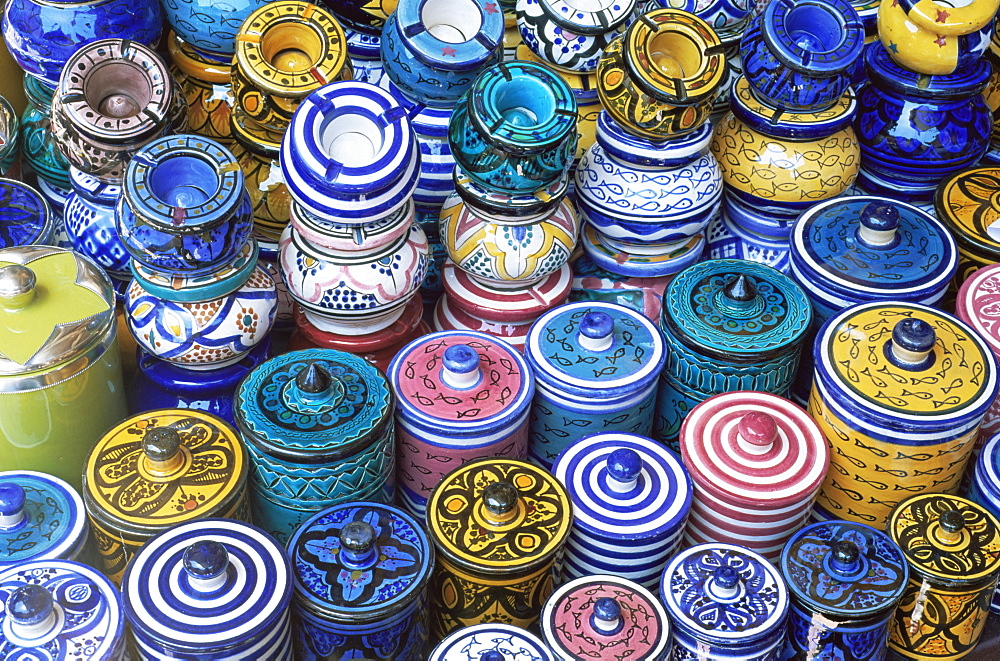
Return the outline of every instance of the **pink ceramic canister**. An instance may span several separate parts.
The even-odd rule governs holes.
[[[787,539],[806,522],[829,465],[829,449],[820,429],[804,410],[786,399],[768,393],[737,391],[714,396],[699,404],[688,414],[681,428],[680,443],[682,458],[694,483],[694,497],[685,535],[685,543],[725,542],[738,544],[760,553],[772,562],[776,562]]]
[[[483,333],[467,331],[445,331],[428,334],[408,344],[393,358],[387,373],[396,396],[397,458],[397,478],[401,504],[418,518],[424,518],[427,500],[439,481],[452,470],[469,461],[487,457],[525,458],[527,451],[527,425],[529,408],[534,392],[534,378],[523,357],[506,342]]]
[[[955,301],[955,312],[957,317],[972,327],[985,341],[992,353],[1000,360],[1000,264],[994,264],[975,271],[962,285]],[[974,448],[974,452],[977,456],[982,446],[996,433],[1000,430],[1000,397],[998,397],[985,414]],[[971,461],[969,466],[974,466],[976,461]]]

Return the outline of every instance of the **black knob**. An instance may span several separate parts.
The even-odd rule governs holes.
[[[832,547],[833,563],[835,568],[845,571],[849,571],[856,568],[860,557],[860,550],[856,544],[847,540],[837,541]]]
[[[311,362],[297,373],[296,378],[296,386],[303,392],[310,394],[320,394],[328,390],[332,382],[332,378],[328,370],[321,365],[315,362]]]
[[[940,516],[939,521],[940,526],[943,531],[950,534],[954,534],[959,532],[965,528],[965,521],[963,515],[958,510],[950,510],[945,512]]]
[[[723,289],[724,295],[730,300],[738,302],[746,302],[753,301],[758,295],[756,284],[751,278],[744,274],[738,274],[727,282]]]
[[[143,451],[148,458],[155,462],[166,462],[173,458],[178,452],[182,443],[181,437],[175,429],[168,427],[154,427],[146,431],[142,441]]]
[[[373,547],[376,540],[376,531],[371,525],[363,521],[352,521],[344,526],[341,530],[339,537],[342,548],[349,552],[358,556],[365,556]]]
[[[507,482],[494,482],[487,486],[483,492],[483,499],[486,509],[492,514],[498,516],[506,515],[515,509],[519,498],[519,494],[516,488],[511,484]]]
[[[897,322],[893,328],[892,335],[893,344],[905,350],[916,353],[926,353],[932,349],[936,340],[936,335],[932,327],[925,320],[914,318],[909,318]]]

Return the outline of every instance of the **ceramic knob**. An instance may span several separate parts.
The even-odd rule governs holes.
[[[251,13],[266,4],[266,0],[243,0],[239,2],[219,3],[212,0],[163,0],[163,10],[168,23],[176,36],[192,49],[197,57],[217,62],[224,66],[231,62],[237,45],[237,36],[241,26]]]
[[[929,75],[944,75],[954,73],[958,68],[978,61],[987,49],[993,31],[994,21],[1000,2],[992,0],[963,4],[953,4],[931,0],[921,0],[916,2],[898,3],[880,2],[877,18],[878,38],[898,65],[914,72]]]
[[[188,577],[189,583],[196,593],[205,593],[215,591],[225,583],[228,577],[229,557],[225,547],[221,543],[211,540],[201,540],[186,548],[182,557],[182,566]]]
[[[25,493],[23,487],[14,482],[0,482],[0,530],[8,530],[19,526],[24,519]]]
[[[11,628],[15,634],[23,638],[30,638],[47,633],[56,620],[54,609],[54,601],[51,593],[41,585],[27,584],[18,588],[11,593],[6,602],[6,611],[11,619]]]
[[[341,548],[340,561],[350,569],[362,569],[370,567],[378,557],[378,548],[376,544],[377,532],[369,523],[362,521],[352,521],[342,528],[339,537]]]
[[[516,4],[517,23],[523,43],[546,62],[560,69],[585,73],[594,71],[605,47],[627,27],[636,7],[635,0],[596,3],[592,5],[564,0],[519,0]]]

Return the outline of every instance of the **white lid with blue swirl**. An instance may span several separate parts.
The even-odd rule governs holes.
[[[459,629],[442,640],[430,654],[429,661],[554,661],[554,657],[543,642],[535,635],[519,627],[501,623],[484,623]]]
[[[0,570],[32,560],[51,559],[74,560],[88,537],[82,499],[72,487],[61,479],[43,473],[28,471],[0,471]]]

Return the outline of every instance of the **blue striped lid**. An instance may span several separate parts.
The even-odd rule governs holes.
[[[80,496],[69,484],[54,476],[32,471],[0,471],[0,570],[30,561],[46,559],[75,559],[86,540],[87,532],[83,503]]]

